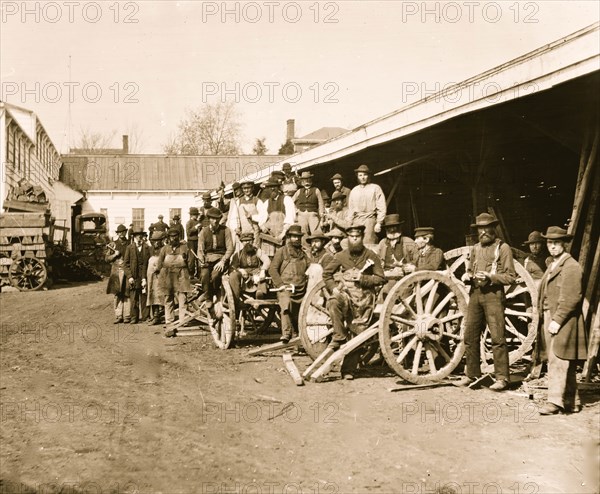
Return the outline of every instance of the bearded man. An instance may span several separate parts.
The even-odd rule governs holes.
[[[237,304],[241,299],[243,291],[252,293],[256,299],[261,299],[265,298],[268,290],[266,282],[266,272],[270,267],[270,258],[254,245],[254,235],[251,233],[243,233],[240,238],[243,247],[240,251],[234,254],[231,260],[229,276],[229,280],[232,291]],[[244,290],[242,290],[242,284],[244,284]]]
[[[509,380],[509,358],[505,335],[505,318],[504,314],[505,298],[504,286],[514,283],[516,279],[513,257],[510,246],[497,237],[495,228],[499,221],[488,213],[482,213],[476,217],[476,223],[470,226],[477,228],[479,241],[471,250],[470,261],[467,271],[463,277],[463,281],[471,284],[470,293],[465,323],[465,333],[464,337],[466,360],[466,376],[458,383],[465,387],[481,376],[480,338],[487,323],[491,337],[496,382],[488,388],[494,391],[502,391],[508,388]]]
[[[335,351],[347,340],[348,330],[346,326],[350,326],[350,331],[357,334],[365,330],[370,321],[376,302],[377,288],[385,283],[385,279],[381,262],[375,253],[365,247],[363,242],[365,229],[365,225],[353,225],[347,231],[348,248],[334,255],[323,271],[323,280],[331,296],[327,301],[326,306],[332,321],[334,334],[329,347]],[[341,371],[344,379],[353,379],[361,352],[359,348],[350,353],[344,358]]]
[[[154,231],[150,237],[151,242],[150,257],[148,261],[147,278],[147,305],[150,309],[150,325],[159,325],[164,315],[164,293],[159,289],[157,268],[159,256],[163,246],[166,235],[164,232]]]

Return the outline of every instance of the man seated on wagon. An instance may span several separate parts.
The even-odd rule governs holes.
[[[335,351],[345,342],[348,336],[348,329],[355,334],[359,334],[367,328],[376,304],[377,288],[385,283],[385,279],[381,261],[374,252],[364,246],[365,225],[351,225],[347,231],[348,237],[348,247],[339,253],[335,254],[323,271],[323,280],[328,290],[332,294],[326,305],[333,324],[333,337],[329,347]],[[360,355],[360,349],[356,349],[345,356],[341,369],[342,375],[345,379],[353,379]]]
[[[418,249],[412,254],[412,258],[403,267],[405,273],[411,273],[415,271],[430,270],[439,270],[444,269],[445,262],[442,250],[433,244],[434,236],[435,231],[433,227],[417,227],[414,234],[415,238],[414,243]]]
[[[321,232],[320,230],[316,230],[313,234],[308,237],[307,241],[310,247],[309,259],[312,264],[318,264],[324,267],[332,258],[334,256],[325,249],[326,244],[330,241],[329,237]]]
[[[200,267],[200,281],[202,286],[203,294],[202,298],[206,300],[206,308],[212,309],[215,288],[220,285],[222,274],[227,270],[229,261],[234,252],[234,248],[233,239],[229,228],[220,223],[223,215],[219,209],[215,208],[209,208],[206,213],[209,220],[209,225],[202,228],[199,236],[198,245],[198,260]]]
[[[276,289],[278,289],[277,295],[280,308],[281,325],[282,335],[280,340],[285,343],[289,342],[295,329],[291,321],[297,321],[300,305],[306,293],[307,283],[306,271],[309,265],[309,260],[302,247],[301,242],[303,234],[301,226],[293,223],[287,231],[287,243],[277,250],[269,268],[269,274]]]
[[[325,246],[325,250],[333,256],[337,253],[342,251],[346,245],[346,242],[344,242],[346,235],[342,230],[336,227],[331,230],[325,234],[328,237],[329,241]]]
[[[251,233],[242,233],[240,239],[243,246],[242,249],[234,254],[231,260],[229,275],[229,281],[236,303],[241,300],[243,292],[250,294],[257,299],[265,299],[267,292],[266,273],[271,263],[270,258],[254,245],[254,235]]]

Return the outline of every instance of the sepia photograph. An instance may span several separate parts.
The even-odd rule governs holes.
[[[401,0],[134,0],[0,0],[0,494],[600,494],[600,165],[600,2],[590,0],[405,1]]]

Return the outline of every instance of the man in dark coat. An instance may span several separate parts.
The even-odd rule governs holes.
[[[269,268],[269,274],[275,287],[279,289],[277,293],[278,301],[280,307],[282,336],[280,340],[286,344],[292,338],[294,329],[293,321],[297,321],[300,304],[306,293],[307,281],[306,271],[309,265],[309,260],[301,245],[303,233],[299,224],[292,224],[286,233],[287,239],[286,244],[277,250]]]
[[[544,239],[539,231],[534,231],[529,234],[528,240],[523,244],[529,246],[530,254],[524,259],[524,266],[526,270],[531,276],[538,287],[546,269],[546,260],[548,257],[548,253],[545,247],[545,243]]]
[[[351,191],[351,189],[343,185],[343,178],[341,174],[337,173],[331,177],[331,179],[334,189],[332,193],[332,200],[333,198],[333,194],[337,193],[343,195],[343,207],[347,209],[347,201]]]
[[[334,255],[323,271],[323,280],[328,290],[333,295],[327,300],[326,306],[332,321],[334,334],[329,347],[335,351],[346,341],[348,328],[353,333],[358,334],[365,330],[371,319],[376,303],[377,288],[385,283],[385,279],[381,262],[375,253],[364,246],[365,224],[356,224],[347,229],[348,240],[348,248]],[[345,356],[341,371],[344,379],[353,379],[361,352],[359,348]]]
[[[114,294],[115,323],[130,323],[130,307],[129,290],[124,268],[124,258],[125,252],[129,243],[127,236],[128,230],[124,225],[119,224],[116,230],[118,236],[117,240],[107,245],[108,251],[106,257],[106,261],[112,263],[110,276],[108,282],[106,294]]]
[[[193,253],[197,253],[198,243],[198,237],[201,226],[199,219],[199,211],[197,207],[190,207],[189,212],[190,218],[186,224],[186,230],[187,246]],[[191,253],[187,259],[187,265],[190,277],[197,278],[199,273],[196,256]],[[178,231],[180,241],[183,239]]]
[[[581,408],[577,391],[576,370],[577,360],[586,360],[586,337],[581,309],[582,297],[582,270],[577,261],[566,252],[566,246],[572,238],[564,229],[552,225],[542,237],[546,239],[548,250],[552,259],[542,279],[539,293],[538,304],[539,313],[542,317],[548,360],[548,402],[538,411],[542,415],[550,415],[562,412],[577,412]]]
[[[127,247],[124,257],[124,268],[130,293],[131,303],[131,316],[130,323],[135,325],[145,312],[148,262],[150,257],[150,251],[148,245],[143,242],[144,231],[140,229],[134,229],[133,236],[134,242]]]
[[[477,229],[480,242],[472,248],[469,267],[463,278],[464,283],[471,283],[471,287],[465,323],[465,334],[464,338],[466,359],[466,375],[458,384],[465,387],[481,376],[480,338],[486,323],[490,331],[496,382],[488,388],[494,391],[502,391],[508,388],[509,378],[509,358],[505,335],[505,318],[504,314],[505,298],[504,286],[514,283],[516,276],[512,252],[509,245],[498,238],[495,230],[498,220],[488,213],[482,213],[476,217],[476,223],[471,226]]]
[[[179,236],[180,239],[183,240],[185,239],[185,230],[182,224],[181,223],[181,219],[179,215],[174,215],[170,225],[170,228],[174,228],[178,230],[180,235]],[[168,229],[167,231],[162,232],[166,237]]]
[[[434,236],[435,231],[433,227],[419,227],[415,229],[414,240],[417,250],[412,254],[411,265],[415,267],[412,271],[410,267],[404,267],[405,271],[411,272],[413,271],[432,270],[434,271],[444,269],[444,262],[443,251],[433,244]]]
[[[159,216],[158,214],[158,221],[150,225],[149,230],[150,234],[151,234],[155,231],[159,231],[165,233],[165,235],[169,227],[169,225],[163,221],[164,217],[161,213]],[[135,236],[135,231],[134,234]]]

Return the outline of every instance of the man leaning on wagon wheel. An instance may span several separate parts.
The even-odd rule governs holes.
[[[488,213],[482,213],[476,217],[476,223],[470,226],[477,228],[479,241],[471,250],[470,264],[462,280],[471,285],[465,324],[465,334],[464,338],[466,359],[466,375],[458,384],[466,387],[481,376],[480,338],[487,322],[490,331],[496,382],[490,386],[489,390],[500,391],[507,389],[509,382],[509,358],[505,335],[505,321],[504,310],[506,301],[504,287],[513,283],[516,279],[513,257],[510,246],[497,237],[495,228],[499,221]]]

